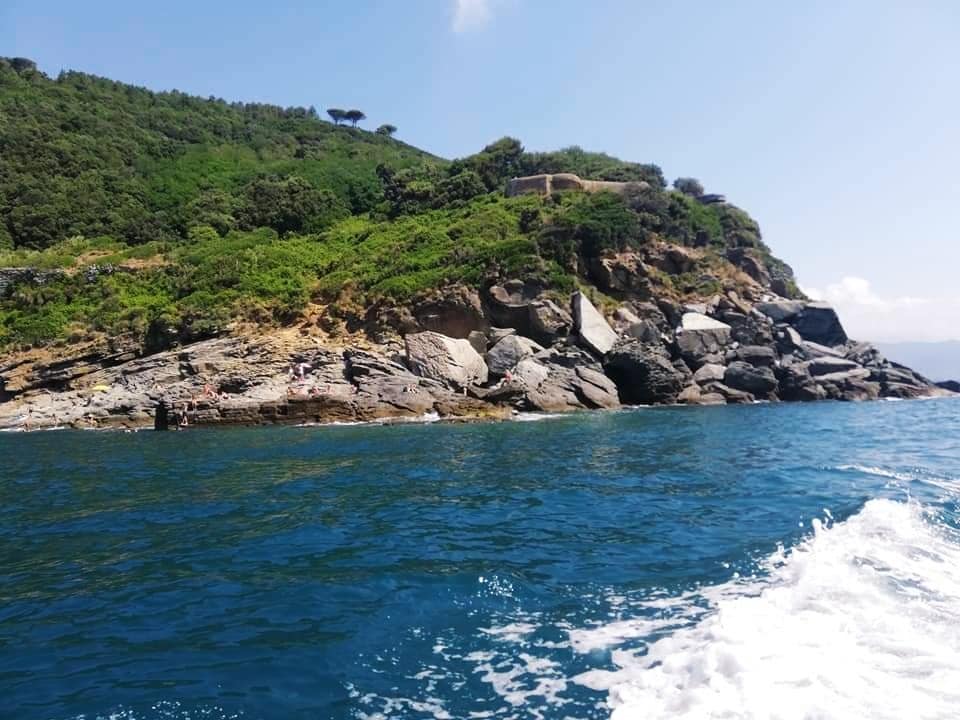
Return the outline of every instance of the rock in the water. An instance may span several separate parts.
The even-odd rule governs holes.
[[[781,366],[777,371],[779,386],[778,392],[781,399],[792,401],[810,401],[826,399],[827,394],[823,387],[817,384],[811,376],[805,364],[795,363],[788,366]]]
[[[788,322],[797,330],[804,339],[826,346],[834,346],[841,345],[847,342],[848,338],[833,307],[825,303],[815,302],[805,305],[799,313],[789,318]]]
[[[405,344],[407,357],[410,368],[418,375],[436,380],[458,387],[464,387],[471,384],[487,382],[488,368],[483,359],[467,340],[451,338],[437,333],[428,331],[405,336]]]
[[[524,358],[534,355],[544,349],[541,345],[530,339],[517,335],[509,335],[502,339],[488,351],[486,360],[490,374],[498,377],[502,376]]]
[[[700,387],[697,385],[690,385],[683,389],[679,394],[677,398],[678,402],[686,404],[699,404],[701,400],[702,395]]]
[[[557,411],[580,409],[614,408],[619,406],[617,390],[613,382],[603,374],[599,365],[587,352],[576,348],[552,348],[539,353],[536,357],[523,359],[514,368],[509,382],[503,381],[487,396],[492,399],[511,402],[516,408],[524,410]]]
[[[676,401],[678,395],[685,385],[689,372],[686,376],[673,365],[668,358],[656,348],[634,340],[626,340],[617,344],[607,356],[605,367],[607,373],[615,382],[621,398],[624,402],[636,404],[661,403],[671,403]]]
[[[717,395],[723,398],[725,402],[729,403],[738,404],[751,403],[755,401],[755,397],[749,392],[732,388],[722,383],[715,382],[707,385],[702,388],[703,393],[702,398]]]
[[[617,340],[616,334],[601,314],[581,292],[575,292],[572,299],[573,313],[577,331],[580,338],[584,345],[599,355],[604,355],[611,350]]]
[[[711,382],[722,382],[726,371],[726,367],[722,365],[713,363],[706,363],[697,370],[693,376],[694,381],[701,385],[707,384]]]
[[[730,364],[725,371],[724,384],[733,389],[745,391],[757,396],[768,396],[777,389],[778,382],[772,370],[766,367],[755,367],[743,361],[737,361]]]

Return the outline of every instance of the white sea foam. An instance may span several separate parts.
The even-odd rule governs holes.
[[[873,499],[857,514],[828,529],[815,519],[815,535],[789,552],[770,556],[763,579],[733,581],[696,593],[709,607],[694,625],[674,630],[643,649],[617,648],[626,639],[663,629],[653,620],[620,621],[570,632],[571,646],[581,652],[610,646],[616,670],[590,670],[572,679],[579,684],[607,692],[613,720],[640,718],[956,718],[960,704],[960,539],[946,527],[931,523],[918,504]],[[679,597],[667,604],[696,614],[690,598]]]
[[[566,416],[564,414],[558,413],[519,412],[512,416],[512,420],[519,422],[534,422],[561,418]]]

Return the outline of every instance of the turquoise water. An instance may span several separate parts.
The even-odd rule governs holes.
[[[270,428],[134,434],[61,431],[0,435],[0,718],[47,720],[74,718],[359,718],[956,717],[960,697],[960,401],[640,409],[497,424]]]

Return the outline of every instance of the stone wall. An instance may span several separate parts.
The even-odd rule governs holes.
[[[506,192],[507,196],[511,197],[524,194],[533,194],[548,195],[555,191],[568,191],[593,192],[609,191],[619,194],[624,193],[629,186],[642,187],[650,187],[646,182],[637,182],[631,183],[623,182],[584,180],[572,173],[559,173],[557,174],[545,174],[515,178],[509,181]]]

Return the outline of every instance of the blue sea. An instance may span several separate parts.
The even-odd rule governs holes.
[[[56,431],[0,436],[0,717],[21,720],[492,718],[955,718],[960,716],[960,400],[787,404],[697,408],[654,408],[526,418],[528,422],[190,430],[181,433]]]

